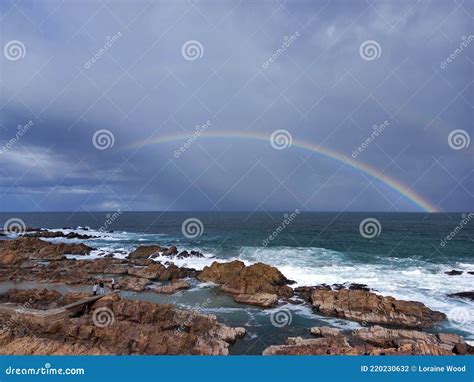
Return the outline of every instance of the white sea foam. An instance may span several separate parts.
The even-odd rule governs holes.
[[[367,284],[371,288],[383,295],[390,295],[400,299],[418,301],[422,302],[432,309],[441,311],[447,314],[455,307],[461,307],[474,312],[474,302],[447,297],[448,294],[472,290],[474,277],[466,272],[458,276],[448,276],[444,272],[453,268],[465,271],[474,271],[474,264],[468,263],[458,263],[447,265],[427,263],[420,260],[392,258],[388,257],[383,262],[375,259],[374,263],[360,263],[352,261],[346,254],[322,248],[304,248],[282,247],[263,248],[257,247],[241,247],[241,258],[251,262],[259,261],[277,267],[287,278],[297,281],[296,286],[307,286],[325,283],[330,284],[350,282]],[[462,323],[450,319],[444,325],[467,333],[467,338],[474,339],[474,313],[462,319]]]

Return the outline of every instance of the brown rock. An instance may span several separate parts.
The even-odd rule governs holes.
[[[239,294],[234,296],[234,301],[239,303],[258,306],[263,307],[271,307],[276,305],[278,301],[278,297],[276,294],[262,293],[256,293],[254,294]]]
[[[184,280],[177,280],[165,285],[160,286],[155,288],[154,290],[156,293],[165,294],[170,294],[174,293],[179,290],[188,289],[190,288],[190,284]]]
[[[158,253],[162,251],[162,248],[158,245],[150,245],[146,246],[140,246],[128,255],[129,260],[130,259],[146,259],[150,257],[150,256]]]
[[[458,275],[462,275],[463,273],[463,271],[453,270],[445,272],[445,274],[451,276]]]
[[[421,355],[453,355],[457,351],[462,350],[466,355],[467,346],[462,337],[452,334],[442,333],[436,334],[432,334],[411,330],[402,330],[388,329],[378,326],[374,326],[369,328],[364,328],[353,331],[354,338],[365,342],[375,347],[384,349],[389,348],[392,354]],[[385,353],[379,349],[374,352],[378,354]]]
[[[83,244],[66,244],[62,243],[56,244],[47,242],[37,238],[24,237],[14,240],[10,240],[0,241],[0,265],[7,266],[12,266],[17,265],[29,259],[34,260],[63,260],[65,254],[77,254],[82,255],[87,254],[93,249]]]
[[[385,297],[374,293],[361,290],[353,290],[344,289],[337,291],[319,290],[315,290],[312,295],[312,303],[322,314],[330,316],[343,318],[349,320],[366,323],[393,325],[405,327],[416,327],[420,328],[429,327],[446,318],[446,315],[440,312],[433,311],[420,302],[398,300],[390,296]]]
[[[226,292],[234,294],[246,294],[265,293],[276,294],[283,297],[290,297],[292,294],[292,289],[286,285],[293,283],[285,277],[277,268],[261,263],[257,263],[246,267],[243,262],[235,260],[229,263],[223,263],[213,262],[210,267],[206,266],[198,277],[202,281],[211,281],[222,285],[221,289]]]

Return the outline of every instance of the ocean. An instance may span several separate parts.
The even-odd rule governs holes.
[[[27,226],[80,232],[101,236],[97,239],[82,241],[98,250],[91,252],[90,258],[99,257],[112,252],[115,257],[124,257],[137,246],[150,244],[175,245],[181,250],[197,250],[205,254],[205,258],[189,258],[173,261],[178,265],[200,269],[216,260],[222,262],[238,259],[248,264],[261,262],[275,266],[288,278],[297,282],[296,286],[341,283],[365,283],[376,292],[407,300],[421,301],[429,307],[447,313],[448,319],[430,331],[448,331],[462,335],[469,341],[474,341],[474,302],[446,296],[453,293],[473,290],[474,276],[466,272],[474,271],[473,245],[474,229],[470,214],[380,213],[290,212],[158,212],[0,213],[1,224],[12,217],[22,219]],[[238,304],[212,285],[195,283],[192,289],[169,296],[141,293],[133,297],[158,302],[169,302],[184,308],[192,308],[215,315],[225,324],[248,327],[249,336],[232,346],[231,352],[235,354],[259,354],[268,345],[282,343],[286,337],[298,335],[308,337],[307,327],[329,325],[349,330],[359,327],[357,323],[320,316],[305,305],[286,304],[272,309],[262,309]],[[282,327],[271,320],[279,313],[285,315]],[[462,275],[450,276],[444,273],[453,269],[464,271]],[[368,220],[371,226],[364,230],[360,224]],[[189,231],[183,230],[183,222],[189,223]],[[66,241],[62,238],[48,240],[53,242]],[[12,285],[2,285],[3,290]]]

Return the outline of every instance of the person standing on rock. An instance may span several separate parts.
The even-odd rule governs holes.
[[[94,296],[97,295],[97,290],[98,286],[97,282],[94,282],[93,286],[92,287],[92,291]]]
[[[115,287],[115,282],[114,278],[111,278],[111,290],[113,291]]]
[[[105,283],[101,282],[99,284],[99,295],[103,295],[104,293],[104,284]]]

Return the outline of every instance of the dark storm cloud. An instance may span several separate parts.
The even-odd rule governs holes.
[[[224,131],[266,136],[278,129],[288,130],[294,139],[319,144],[349,157],[373,133],[373,126],[388,120],[391,124],[357,156],[357,160],[370,165],[396,179],[443,210],[472,210],[472,145],[462,150],[453,150],[448,144],[448,134],[458,128],[471,134],[473,98],[472,81],[473,48],[469,26],[471,7],[450,1],[398,2],[335,1],[307,2],[145,2],[17,3],[2,2],[2,48],[14,39],[24,43],[25,57],[13,61],[4,54],[1,58],[0,148],[17,135],[18,127],[32,121],[34,125],[0,155],[0,210],[184,209],[249,210],[257,209],[366,210],[420,210],[417,206],[386,185],[335,160],[295,147],[275,151],[269,142],[228,137],[211,137]],[[178,157],[174,154],[187,140],[170,140],[154,145],[139,144],[181,134],[192,134],[208,120],[212,123]],[[100,151],[92,143],[94,134],[103,128],[112,132],[113,147]],[[380,45],[380,57],[365,61],[359,53],[360,45],[372,39]],[[188,61],[182,54],[183,44],[193,39],[202,45],[202,57]],[[442,69],[442,63],[451,56],[450,62]]]

